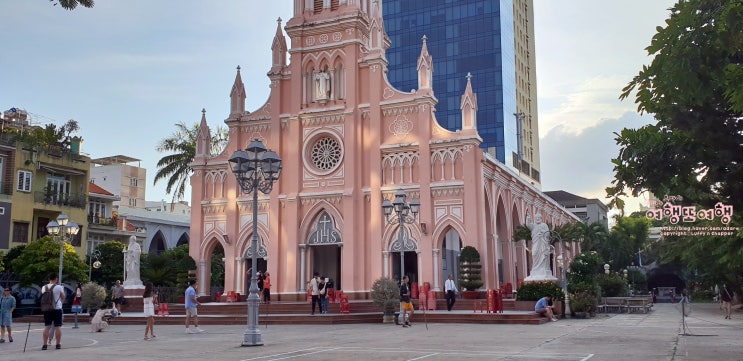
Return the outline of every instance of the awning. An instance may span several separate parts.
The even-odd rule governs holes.
[[[42,169],[44,169],[49,172],[67,175],[83,176],[86,175],[86,172],[77,169],[60,167],[42,163],[38,166]]]

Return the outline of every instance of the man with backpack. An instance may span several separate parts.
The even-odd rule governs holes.
[[[61,331],[63,312],[62,307],[65,297],[64,290],[62,286],[57,285],[58,281],[58,277],[56,273],[49,274],[49,283],[42,288],[41,307],[44,319],[43,343],[42,350],[47,350],[50,330],[52,324],[54,324],[54,335],[56,339],[56,349],[61,349]]]

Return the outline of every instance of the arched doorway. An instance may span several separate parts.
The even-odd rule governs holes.
[[[395,233],[395,238],[390,244],[389,251],[391,255],[391,264],[393,279],[401,280],[401,274],[407,275],[411,283],[418,282],[418,250],[417,243],[412,237],[407,225],[396,229],[399,233]],[[401,255],[403,255],[403,262],[401,262]],[[402,273],[400,267],[404,268]]]
[[[150,243],[150,248],[149,246],[148,254],[154,254],[152,255],[160,254],[166,250],[166,243],[163,235],[161,231],[157,231]]]
[[[455,281],[459,279],[459,258],[462,246],[461,240],[457,231],[452,228],[449,228],[444,235],[443,239],[441,241],[441,274],[440,281],[441,285],[439,285],[443,290],[444,286],[444,283],[448,276],[452,275]]]
[[[245,277],[243,282],[245,287],[243,289],[247,292],[250,288],[250,284],[252,275],[253,267],[252,259],[253,255],[252,242],[252,238],[249,238],[248,248],[244,254],[245,263],[244,272]],[[257,265],[256,271],[264,273],[267,269],[267,265],[268,257],[267,249],[262,241],[259,236],[258,242]]]
[[[310,248],[310,275],[317,273],[322,277],[329,278],[334,289],[342,289],[341,262],[342,238],[335,226],[335,222],[328,212],[324,211],[319,215],[316,221],[314,229],[310,235],[307,244]]]
[[[189,243],[189,236],[188,234],[184,232],[181,236],[176,244],[176,246],[184,245],[188,245]]]

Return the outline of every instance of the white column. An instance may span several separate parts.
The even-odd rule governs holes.
[[[432,250],[433,252],[433,289],[436,291],[440,291],[439,282],[439,264],[438,260],[439,260],[440,249],[436,248]]]
[[[383,251],[383,276],[387,278],[389,278],[389,251]]]
[[[234,268],[233,266],[234,274],[234,279],[236,280],[235,291],[237,293],[243,294],[242,287],[244,283],[244,277],[243,279],[245,273],[244,269],[245,261],[242,257],[236,257],[233,262]]]
[[[306,268],[306,244],[299,244],[300,252],[300,283],[299,288],[300,292],[307,292],[305,287],[307,279]]]
[[[200,275],[198,280],[199,290],[199,296],[204,296],[208,295],[208,290],[205,290],[206,285],[206,281],[205,281],[207,276],[206,267],[207,263],[206,259],[201,259],[199,262],[199,267]]]

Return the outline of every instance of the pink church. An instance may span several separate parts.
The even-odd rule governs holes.
[[[246,91],[238,68],[230,96],[229,143],[222,154],[209,156],[210,129],[202,116],[193,168],[190,255],[196,260],[199,290],[204,296],[212,286],[224,286],[224,290],[247,294],[252,252],[258,252],[258,270],[271,272],[273,299],[296,300],[304,298],[308,281],[315,271],[333,280],[336,289],[341,289],[353,299],[368,298],[372,283],[379,277],[400,277],[400,254],[404,256],[404,270],[414,283],[430,282],[432,288],[440,292],[449,273],[457,277],[458,254],[463,246],[474,246],[481,254],[484,288],[496,288],[503,283],[516,283],[527,277],[531,260],[524,241],[512,242],[512,230],[531,216],[542,214],[545,222],[559,224],[578,219],[479,148],[481,141],[477,131],[477,98],[470,88],[474,78],[461,79],[468,84],[461,99],[462,129],[453,133],[437,124],[435,108],[438,101],[431,86],[434,69],[423,37],[418,65],[418,89],[406,93],[393,88],[388,80],[385,53],[390,44],[383,27],[381,0],[294,0],[294,15],[284,28],[292,46],[288,48],[280,20],[271,49],[272,66],[268,73],[271,91],[264,105],[253,111],[245,111]],[[253,219],[252,194],[242,194],[227,162],[231,154],[257,138],[283,159],[283,172],[269,195],[259,193],[257,230],[260,244],[257,250],[250,249]],[[392,201],[399,189],[422,204],[416,222],[404,225],[406,242],[398,242],[399,225],[387,223],[381,208],[385,200]],[[224,249],[225,285],[210,285],[211,256],[218,246]]]

